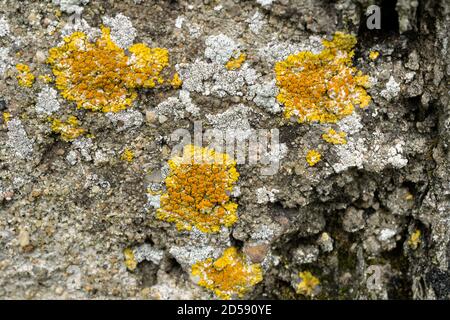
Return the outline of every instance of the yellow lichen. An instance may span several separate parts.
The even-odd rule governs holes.
[[[308,271],[304,271],[299,273],[300,282],[298,284],[296,290],[297,293],[300,294],[310,297],[314,295],[316,289],[320,282],[318,278],[312,275],[312,273]]]
[[[3,121],[6,125],[9,122],[12,116],[9,112],[3,112]]]
[[[53,82],[53,77],[51,75],[47,74],[45,75],[39,75],[38,78],[40,80],[44,82],[44,83],[48,83]]]
[[[368,76],[364,75],[352,66],[353,48],[356,43],[356,37],[337,32],[331,41],[323,40],[324,49],[318,55],[308,51],[302,51],[296,54],[288,56],[285,60],[276,63],[275,67],[276,79],[279,90],[277,100],[284,105],[286,118],[296,117],[299,122],[312,122],[333,123],[353,113],[355,104],[363,108],[369,104],[370,98],[365,89],[369,84]]]
[[[128,148],[125,148],[121,155],[121,160],[129,162],[132,162],[134,158],[134,152]]]
[[[214,292],[217,297],[221,299],[230,299],[235,296],[241,298],[250,291],[253,286],[262,281],[263,277],[261,268],[259,264],[250,264],[245,261],[245,257],[234,247],[230,247],[225,250],[222,256],[215,260],[211,258],[195,263],[192,267],[192,275],[196,278],[198,285],[206,288]]]
[[[56,119],[50,118],[52,131],[61,135],[61,138],[65,141],[72,141],[85,133],[84,129],[79,127],[79,123],[78,119],[74,116],[70,116],[67,121],[63,121]]]
[[[372,60],[376,60],[379,56],[380,53],[377,51],[371,51],[369,54],[369,58]]]
[[[65,38],[61,46],[50,49],[47,61],[51,66],[53,73],[56,78],[56,85],[65,99],[76,102],[78,108],[107,112],[117,112],[130,106],[137,97],[136,88],[151,88],[164,81],[160,76],[161,71],[168,65],[168,50],[161,48],[150,48],[143,44],[136,44],[127,49],[132,55],[127,57],[124,50],[115,44],[111,39],[109,29],[102,26],[102,36],[97,39],[95,43],[89,42],[87,35],[81,32],[75,32]]]
[[[135,258],[133,250],[130,248],[126,248],[123,252],[125,260],[125,266],[126,266],[128,270],[133,271],[135,270],[137,266],[137,262]]]
[[[130,87],[136,87],[153,88],[158,84],[162,84],[164,81],[160,74],[164,68],[169,65],[169,57],[168,50],[163,48],[148,48],[145,44],[139,43],[131,46],[128,51],[133,54],[129,61],[131,68],[131,80]]]
[[[172,80],[171,81],[171,86],[175,89],[176,89],[180,87],[181,87],[182,83],[183,83],[178,73],[175,73]]]
[[[416,250],[421,241],[421,231],[418,229],[416,229],[411,235],[408,241],[409,246],[413,249]]]
[[[226,68],[229,70],[236,70],[240,68],[245,61],[246,59],[246,54],[244,53],[242,53],[238,56],[240,57],[234,58],[232,57],[226,64]]]
[[[334,129],[330,128],[326,133],[322,134],[322,137],[326,142],[334,144],[345,144],[347,143],[346,136],[347,134],[344,132],[336,132]]]
[[[161,197],[161,206],[156,212],[156,218],[175,223],[179,230],[190,230],[194,227],[203,232],[219,232],[222,226],[231,227],[237,220],[237,204],[231,201],[229,195],[239,176],[235,167],[236,163],[226,154],[218,153],[211,149],[199,147],[192,145],[186,145],[182,155],[175,157],[168,161],[170,172],[165,179],[166,191]]]
[[[17,64],[16,67],[17,72],[18,70],[18,74],[16,77],[20,86],[26,87],[30,87],[34,84],[35,76],[31,73],[30,68],[28,65],[22,64]]]
[[[306,155],[306,161],[308,162],[309,166],[313,166],[317,164],[321,159],[321,155],[318,151],[314,150],[309,150]]]

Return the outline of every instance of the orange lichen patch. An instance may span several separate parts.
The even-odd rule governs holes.
[[[61,135],[61,138],[65,141],[72,141],[76,139],[85,133],[84,129],[79,127],[79,122],[77,118],[71,115],[66,121],[62,121],[58,119],[54,119],[50,118],[52,131]]]
[[[121,155],[121,160],[128,162],[132,162],[134,158],[134,152],[128,148],[125,148]]]
[[[240,57],[234,58],[232,57],[226,64],[226,68],[229,70],[236,70],[240,68],[245,61],[246,59],[246,54],[244,53],[242,53],[238,56]]]
[[[259,264],[250,264],[245,261],[245,257],[234,247],[230,247],[225,250],[222,256],[215,261],[211,258],[195,263],[192,267],[192,275],[197,278],[198,284],[214,292],[216,296],[222,299],[230,299],[235,296],[241,298],[250,291],[253,286],[262,281],[263,277],[261,268]]]
[[[376,60],[379,56],[380,53],[377,51],[371,51],[369,54],[369,58],[372,60]]]
[[[29,66],[24,64],[17,64],[16,67],[17,72],[18,70],[18,74],[16,77],[20,86],[26,87],[30,87],[34,84],[35,77],[31,72]]]
[[[347,134],[346,133],[342,131],[341,132],[337,132],[333,129],[331,127],[326,133],[322,134],[322,137],[326,142],[334,144],[346,144],[347,142],[346,138]]]
[[[312,122],[333,123],[353,113],[355,104],[363,108],[369,104],[370,98],[365,89],[369,84],[368,76],[364,75],[352,65],[353,49],[357,39],[353,36],[338,32],[331,41],[323,40],[324,50],[318,54],[307,51],[302,51],[296,54],[288,56],[285,60],[276,63],[275,67],[276,79],[279,92],[277,99],[285,108],[285,118],[295,117],[300,122]]]
[[[175,157],[168,161],[170,171],[165,181],[167,191],[161,197],[161,206],[156,212],[156,218],[175,223],[179,230],[190,230],[194,227],[203,232],[219,232],[222,226],[231,227],[237,220],[237,204],[231,201],[229,195],[239,176],[235,167],[236,163],[227,154],[217,153],[211,149],[189,145],[184,147],[182,156]]]
[[[321,159],[321,155],[318,151],[314,150],[309,150],[306,155],[306,161],[308,162],[309,166],[313,166],[317,164]]]
[[[172,80],[171,81],[171,86],[175,89],[176,89],[180,87],[181,87],[182,83],[183,83],[178,73],[175,73]]]
[[[315,291],[317,287],[320,283],[319,279],[314,276],[309,271],[305,271],[299,273],[300,282],[298,284],[296,290],[297,293],[300,294],[307,296],[313,296]]]
[[[160,76],[161,71],[168,65],[168,50],[160,48],[150,48],[143,44],[135,44],[128,49],[131,54],[130,58],[126,55],[124,50],[115,44],[110,37],[110,32],[108,28],[102,27],[102,36],[94,43],[89,42],[86,34],[79,32],[75,32],[65,38],[61,46],[50,49],[47,61],[51,66],[53,73],[56,78],[56,85],[65,99],[76,102],[78,108],[107,112],[117,112],[130,106],[137,96],[136,88],[151,88],[164,81]]]

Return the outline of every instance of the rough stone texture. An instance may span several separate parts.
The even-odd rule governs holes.
[[[100,1],[94,0],[26,1],[0,0],[0,112],[12,115],[9,121],[0,116],[0,298],[17,299],[68,298],[211,299],[210,293],[193,283],[188,269],[195,261],[217,256],[233,242],[253,261],[263,265],[264,279],[247,298],[302,299],[292,286],[301,271],[309,271],[319,279],[321,299],[395,299],[450,299],[450,121],[448,36],[450,24],[450,4],[443,0],[366,1],[362,0],[316,1],[279,0],[231,1],[158,1]],[[261,175],[261,164],[239,163],[239,192],[233,194],[238,205],[239,220],[232,228],[215,235],[179,233],[173,225],[154,219],[154,208],[160,201],[146,196],[147,189],[161,182],[161,173],[176,143],[169,138],[176,129],[192,130],[194,121],[201,121],[206,128],[278,129],[282,150],[271,155],[284,154],[274,175]],[[115,115],[78,110],[62,98],[53,85],[37,79],[31,88],[18,87],[14,64],[27,63],[36,76],[52,73],[45,61],[48,50],[62,41],[61,36],[80,29],[95,38],[102,23],[111,25],[114,38],[124,47],[136,41],[170,50],[170,63],[166,79],[178,71],[184,83],[180,91],[166,84],[151,90],[142,90],[133,108]],[[294,123],[283,118],[282,107],[277,103],[273,67],[274,63],[299,50],[321,51],[320,39],[331,36],[336,30],[354,33],[358,40],[353,64],[372,78],[371,104],[336,124],[347,133],[347,145],[329,145],[320,138],[326,125]],[[51,132],[47,115],[60,117],[76,115],[90,135],[67,143]],[[365,7],[382,2],[381,13],[387,22],[380,31],[365,28]],[[241,69],[229,71],[222,64],[241,51],[248,56]],[[324,159],[312,168],[303,161],[307,150],[319,147]],[[131,247],[136,257],[136,270],[127,270],[123,250]],[[119,158],[126,147],[134,152],[132,163]],[[409,241],[418,229],[421,234],[415,250]],[[374,285],[368,280],[374,268],[379,271]],[[368,58],[371,50],[381,53],[375,61]]]

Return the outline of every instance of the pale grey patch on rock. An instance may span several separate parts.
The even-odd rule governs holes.
[[[178,16],[175,21],[175,27],[179,29],[181,29],[184,21],[185,19],[186,18],[182,16]]]
[[[338,173],[348,169],[352,167],[362,168],[363,166],[364,155],[367,151],[363,138],[355,138],[349,137],[346,144],[337,146],[336,151],[339,159],[340,160],[332,164],[333,169]]]
[[[0,19],[0,37],[2,37],[6,36],[10,34],[10,29],[9,24],[5,17],[3,16],[1,16]]]
[[[180,277],[176,276],[172,273],[168,273],[161,271],[157,273],[157,284],[150,287],[150,296],[152,299],[163,300],[195,300],[200,299],[204,300],[211,298],[207,295],[206,291],[202,290],[200,286],[196,286],[190,281],[180,281]]]
[[[58,5],[60,6],[60,10],[67,13],[72,14],[70,13],[80,12],[84,10],[83,6],[89,3],[89,0],[53,0],[53,4]]]
[[[206,38],[205,43],[206,47],[205,52],[205,57],[211,59],[211,61],[223,65],[227,63],[233,55],[239,48],[238,44],[231,38],[223,34],[218,35],[210,36]]]
[[[209,114],[205,116],[214,129],[216,129],[223,133],[227,138],[236,139],[240,141],[248,138],[252,134],[252,130],[249,123],[248,118],[249,108],[242,104],[240,104],[230,108],[224,112],[219,114]]]
[[[169,252],[182,266],[187,267],[191,266],[197,262],[209,258],[216,258],[219,256],[220,252],[217,247],[213,246],[206,245],[202,246],[189,245],[187,246],[172,246],[169,250]]]
[[[103,22],[106,26],[110,27],[111,33],[111,38],[117,45],[123,49],[130,47],[133,43],[137,33],[136,29],[134,28],[130,19],[126,16],[120,13],[113,17],[104,17]]]
[[[48,86],[45,86],[39,93],[37,99],[36,108],[36,112],[40,114],[50,115],[60,109],[60,104],[57,99],[58,92],[54,89]]]
[[[296,43],[273,41],[269,42],[267,45],[259,49],[258,52],[259,56],[265,60],[267,64],[273,64],[278,61],[286,59],[289,55],[297,53],[301,51],[309,51],[315,54],[319,53],[323,50],[323,46],[320,37],[315,36],[311,36],[305,41],[300,43]]]
[[[145,243],[141,245],[134,248],[133,249],[134,256],[137,262],[139,263],[143,261],[148,261],[153,263],[157,265],[159,265],[163,257],[164,253],[163,251],[156,248],[147,243]]]
[[[74,165],[78,162],[79,158],[79,153],[77,151],[73,150],[69,151],[66,157],[66,161],[71,165],[73,166]]]
[[[253,85],[260,76],[255,70],[245,63],[237,70],[228,70],[225,65],[231,57],[237,57],[239,54],[239,47],[234,40],[223,34],[218,34],[220,35],[207,37],[206,42],[205,57],[210,59],[212,62],[197,59],[194,63],[189,64],[185,63],[176,65],[176,69],[183,81],[183,89],[192,92],[197,92],[207,96],[211,95],[219,97],[232,96],[243,96],[247,86]]]
[[[109,112],[105,114],[111,122],[116,126],[116,131],[119,132],[126,130],[130,128],[137,128],[141,126],[144,121],[144,117],[138,110],[134,109],[128,109],[117,113]]]
[[[262,83],[258,83],[249,87],[248,98],[254,102],[258,106],[263,108],[267,111],[271,113],[277,113],[281,112],[282,108],[278,102],[277,103],[276,97],[279,91],[278,87],[276,85],[276,80],[274,80],[267,82]]]
[[[385,134],[379,131],[375,131],[373,134],[374,140],[371,144],[369,152],[366,156],[365,166],[376,171],[381,170],[388,165],[390,165],[395,168],[401,168],[407,165],[408,159],[403,156],[404,151],[403,149],[405,142],[399,138],[395,139],[390,138]]]
[[[257,229],[253,230],[251,237],[252,240],[258,242],[271,242],[276,236],[281,234],[282,230],[280,229],[279,225],[275,224],[260,224]]]
[[[94,146],[93,142],[91,138],[80,137],[74,141],[73,142],[73,147],[80,152],[81,155],[85,161],[92,161],[92,157],[91,154],[90,154]]]
[[[266,23],[262,14],[257,10],[253,15],[254,16],[249,17],[246,21],[249,25],[250,31],[255,34],[259,34],[261,30],[265,24]]]
[[[346,117],[339,121],[338,121],[337,125],[339,126],[340,130],[345,132],[348,134],[354,134],[360,131],[363,127],[363,126],[361,122],[361,116],[359,115],[355,112],[354,111],[351,115]]]
[[[153,111],[159,116],[173,116],[175,120],[183,119],[190,115],[197,116],[200,110],[192,101],[189,91],[185,90],[179,90],[179,97],[170,97],[164,101],[159,104]]]
[[[197,92],[206,96],[211,95],[219,97],[232,96],[244,96],[245,87],[249,85],[253,85],[259,76],[256,71],[245,63],[239,70],[228,70],[222,65],[215,63],[210,63],[198,60],[191,64],[180,64],[176,66],[178,72],[183,82],[183,89],[192,92]]]
[[[0,76],[4,74],[4,73],[10,66],[12,62],[12,60],[9,55],[9,50],[11,49],[4,47],[0,47]]]
[[[361,138],[351,137],[347,138],[347,144],[333,146],[335,149],[338,156],[339,160],[331,165],[336,172],[341,172],[351,167],[364,168],[373,171],[379,171],[389,165],[395,168],[401,168],[407,165],[408,161],[403,154],[404,141],[398,139],[391,141],[388,140],[387,136],[380,132],[376,131],[372,133],[373,139],[370,144],[367,144],[365,139]]]
[[[75,19],[72,24],[72,22],[66,23],[63,27],[60,32],[63,37],[67,36],[73,33],[74,32],[79,31],[85,33],[90,41],[93,41],[101,35],[101,32],[99,28],[97,28],[91,27],[85,19],[81,18],[82,19]],[[64,44],[63,40],[57,44],[60,45]]]
[[[270,202],[272,203],[276,201],[276,194],[279,193],[279,190],[275,189],[267,189],[264,185],[263,187],[256,189],[256,193],[257,201],[258,204],[262,204]]]
[[[319,250],[316,246],[310,245],[301,245],[294,250],[293,255],[293,259],[296,263],[301,264],[311,263],[316,261],[318,258],[319,254]]]
[[[275,1],[273,0],[256,0],[256,4],[257,3],[266,8],[269,8],[272,4]]]
[[[148,206],[156,209],[160,208],[160,202],[161,196],[162,195],[158,194],[147,193],[147,204]]]
[[[202,26],[201,26],[197,24],[188,22],[187,25],[190,37],[194,39],[195,39],[199,38],[202,34]]]
[[[386,241],[390,239],[394,236],[395,236],[397,232],[395,229],[385,228],[381,230],[379,236],[378,235],[378,240],[382,241]]]
[[[108,163],[109,160],[108,153],[100,149],[101,150],[96,150],[93,157],[94,163],[95,165],[99,165]]]
[[[398,96],[398,95],[400,91],[400,86],[398,82],[396,82],[393,76],[391,76],[386,84],[386,85],[385,89],[380,92],[380,95],[389,101]]]
[[[7,122],[7,130],[8,128],[7,134],[8,138],[7,145],[13,150],[15,155],[19,158],[24,159],[28,158],[32,154],[33,150],[33,140],[29,139],[27,134],[23,126],[21,121],[17,119],[13,119]]]

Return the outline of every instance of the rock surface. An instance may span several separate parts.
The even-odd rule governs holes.
[[[337,299],[450,299],[450,104],[449,95],[450,57],[448,43],[450,23],[450,3],[442,0],[365,1],[361,0],[315,1],[274,0],[162,1],[147,0],[105,1],[25,1],[5,0],[0,5],[0,299],[82,299],[105,298],[169,299],[207,299],[214,296],[191,277],[191,267],[198,261],[218,258],[229,245],[237,246],[247,260],[262,266],[263,278],[244,296],[253,299],[301,299],[306,298]],[[232,137],[244,140],[258,132],[269,133],[277,128],[278,140],[269,151],[262,151],[260,161],[238,161],[239,182],[230,195],[238,205],[236,224],[215,234],[205,234],[197,230],[180,232],[173,224],[155,218],[155,211],[161,204],[157,192],[168,173],[167,162],[180,142],[173,139],[174,132],[194,132],[201,124],[203,130],[233,131]],[[119,113],[104,113],[81,109],[62,97],[53,80],[51,67],[46,62],[49,49],[61,44],[63,37],[80,30],[93,39],[99,36],[102,23],[111,28],[112,41],[125,50],[135,43],[168,49],[171,62],[162,75],[167,81],[151,89],[141,89],[131,107]],[[274,64],[299,51],[322,52],[322,39],[330,39],[337,30],[356,36],[357,42],[352,65],[370,77],[370,104],[333,125],[336,130],[346,132],[346,144],[329,144],[321,136],[331,125],[316,123],[300,123],[284,118],[275,78]],[[85,133],[70,142],[53,131],[50,118],[66,120],[75,115]],[[367,29],[365,11],[369,4],[379,3],[382,16],[382,30]],[[18,85],[16,64],[27,64],[35,78],[30,88]],[[305,160],[307,150],[319,150],[322,159],[312,167]],[[305,274],[313,285],[320,280],[320,290],[307,290]],[[169,83],[177,71],[183,84]]]

